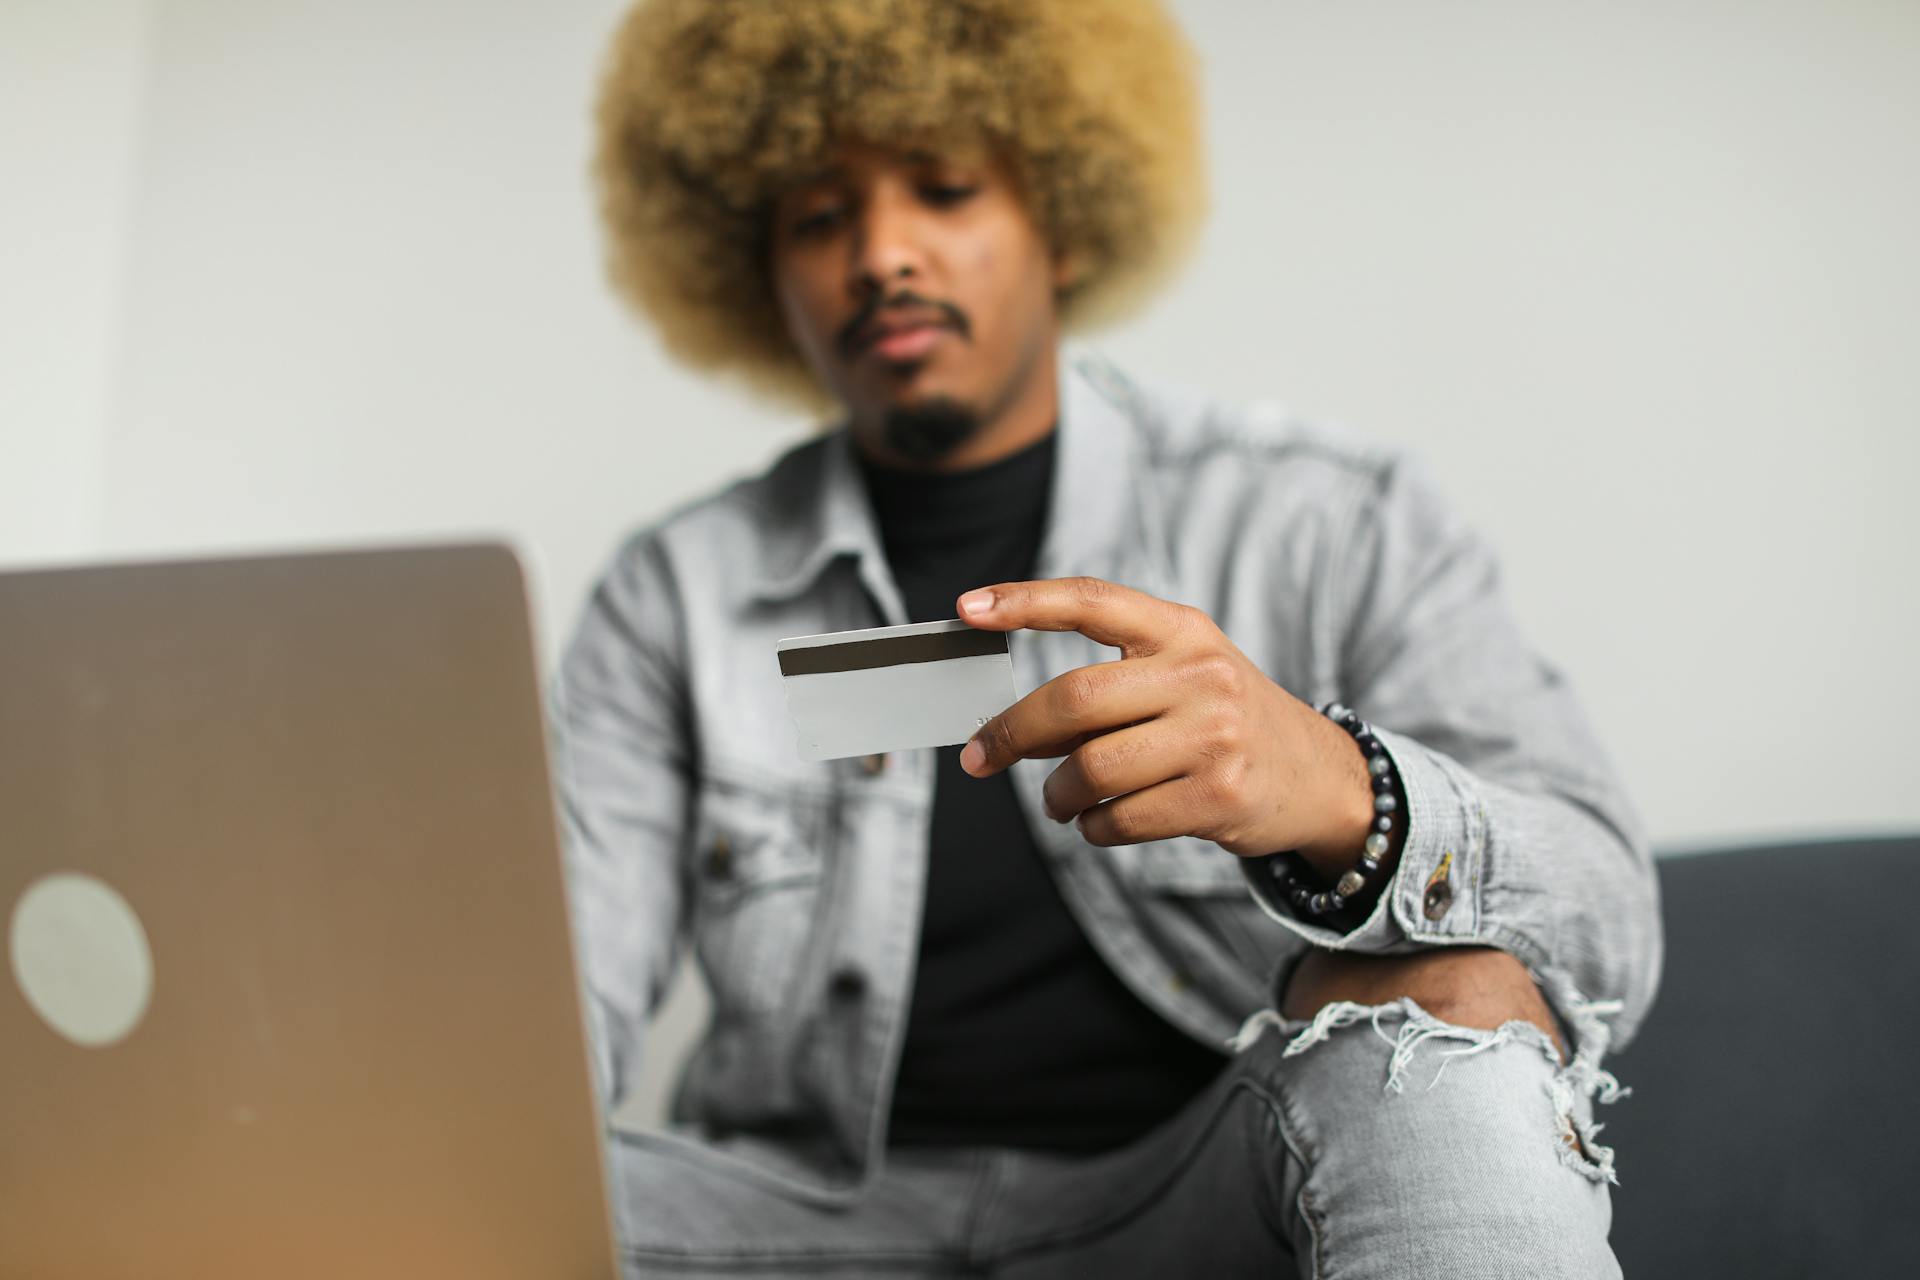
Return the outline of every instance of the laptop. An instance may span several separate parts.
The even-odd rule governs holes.
[[[0,1174],[0,1277],[38,1280],[305,1277],[598,1280],[618,1274],[559,857],[544,717],[521,563],[506,545],[469,544],[0,573]]]

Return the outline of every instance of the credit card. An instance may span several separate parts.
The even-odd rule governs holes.
[[[977,629],[955,619],[781,639],[775,644],[800,757],[816,761],[965,742],[983,723],[1016,701],[1007,633]]]

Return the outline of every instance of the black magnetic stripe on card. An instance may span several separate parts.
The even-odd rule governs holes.
[[[786,649],[778,653],[782,676],[833,673],[1008,653],[1007,633],[970,628],[963,630],[929,633]]]

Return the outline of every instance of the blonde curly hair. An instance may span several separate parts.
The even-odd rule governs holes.
[[[1008,164],[1048,245],[1067,256],[1074,278],[1059,294],[1062,325],[1073,330],[1111,321],[1136,308],[1185,259],[1207,209],[1195,53],[1159,0],[638,0],[617,30],[599,89],[594,167],[613,283],[657,328],[669,353],[693,367],[736,374],[761,393],[814,413],[832,404],[786,333],[769,277],[766,222],[773,196],[796,176],[816,169],[842,137],[903,146],[988,146]]]

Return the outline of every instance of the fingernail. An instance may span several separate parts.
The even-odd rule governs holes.
[[[985,755],[984,750],[976,740],[969,740],[963,749],[959,758],[961,767],[970,774],[974,773],[985,763]]]
[[[991,610],[994,603],[994,593],[990,590],[983,589],[968,592],[959,599],[959,608],[963,615],[981,615]]]

